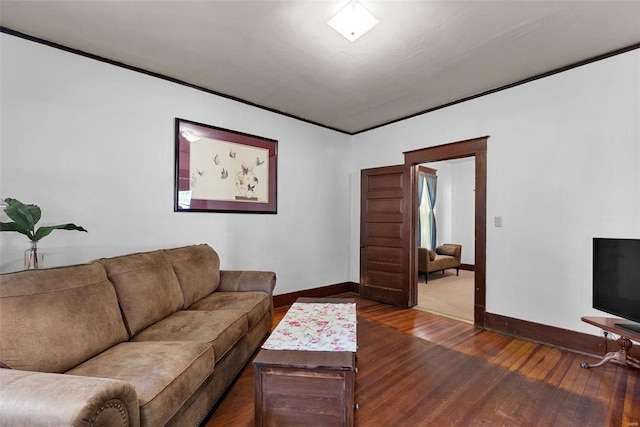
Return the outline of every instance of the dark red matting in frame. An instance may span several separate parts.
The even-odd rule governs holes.
[[[175,118],[175,169],[174,212],[225,212],[248,213],[277,213],[277,141],[275,140],[217,127],[182,119]],[[269,176],[268,202],[234,201],[198,199],[191,199],[189,208],[180,207],[178,203],[178,195],[180,191],[190,191],[190,149],[191,143],[181,134],[186,131],[191,132],[197,136],[247,145],[268,150],[269,165],[268,178]]]

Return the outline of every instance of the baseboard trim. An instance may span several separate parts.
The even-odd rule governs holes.
[[[461,270],[470,271],[475,271],[475,265],[471,264],[461,264],[460,267]]]
[[[281,307],[290,305],[300,297],[322,298],[343,293],[359,293],[359,284],[354,282],[344,282],[337,284],[331,285],[283,294],[275,295],[273,297],[274,303],[274,307]]]
[[[593,335],[542,324],[509,317],[492,313],[486,313],[485,318],[485,328],[492,331],[566,349],[577,352],[597,356],[602,356],[608,351],[617,351],[619,347],[615,341],[609,340],[607,349],[605,349],[605,342],[604,338]],[[636,356],[640,352],[640,348],[632,347],[630,354]]]

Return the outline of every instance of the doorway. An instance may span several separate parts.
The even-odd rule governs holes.
[[[412,167],[422,163],[473,157],[475,161],[475,242],[474,315],[474,326],[484,327],[486,310],[486,191],[487,145],[488,135],[478,138],[470,139],[437,146],[405,152],[405,165]],[[409,290],[409,295],[414,297],[409,306],[415,306],[417,302],[417,284],[414,280],[409,282],[413,288]],[[418,256],[417,244],[413,246],[412,255],[415,261]],[[418,208],[417,198],[414,197],[413,212],[417,212]],[[414,278],[418,274],[416,261],[414,264]]]
[[[475,156],[457,159],[419,164],[418,191],[419,206],[418,237],[418,300],[415,308],[458,320],[473,324],[474,320],[474,302],[475,226]],[[430,183],[426,180],[430,174]],[[434,202],[432,210],[432,196]],[[430,185],[432,190],[427,191]]]

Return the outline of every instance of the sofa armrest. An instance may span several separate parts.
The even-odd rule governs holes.
[[[428,270],[429,264],[429,256],[428,249],[426,248],[418,247],[418,271],[425,272],[429,271]]]
[[[5,369],[0,369],[0,425],[5,426],[27,425],[32,426],[51,426],[55,425],[80,426],[98,425],[121,426],[139,426],[140,422],[138,399],[133,385],[123,381],[61,374]]]
[[[253,291],[260,291],[268,293],[271,296],[275,287],[276,281],[276,276],[274,272],[260,271],[242,271],[220,270],[220,282],[217,290],[224,292]]]

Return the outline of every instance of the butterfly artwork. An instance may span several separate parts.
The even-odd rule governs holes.
[[[174,123],[173,154],[173,181],[174,211],[228,212],[277,213],[278,144],[278,140],[197,122],[175,118]],[[291,194],[298,194],[298,190],[308,191],[307,175],[299,170],[305,166],[293,168],[291,186],[296,187]]]
[[[244,175],[248,175],[249,171],[249,169],[244,162],[243,162],[241,166],[242,170],[242,174]]]

